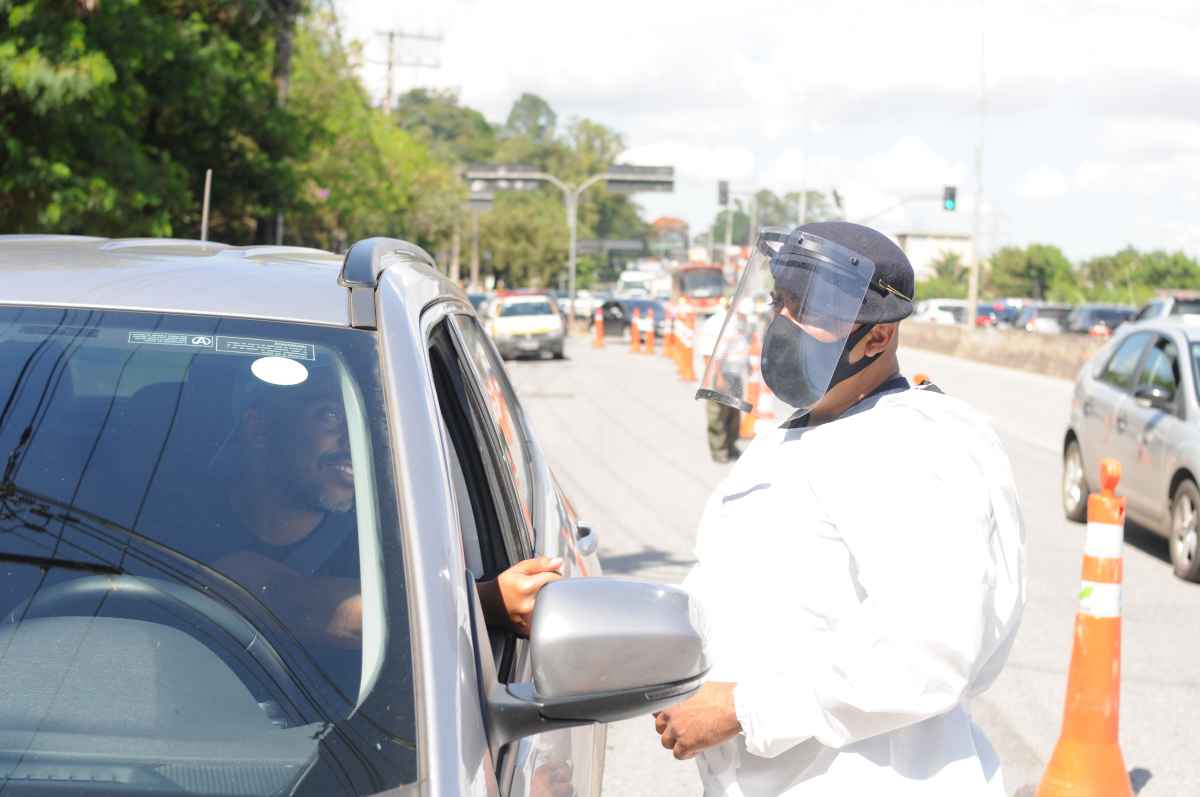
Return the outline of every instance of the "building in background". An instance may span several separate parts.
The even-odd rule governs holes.
[[[933,263],[948,253],[954,253],[959,255],[964,266],[971,262],[972,250],[972,243],[970,234],[945,232],[941,233],[911,232],[903,232],[894,235],[896,242],[905,253],[913,267],[917,281],[935,276]]]

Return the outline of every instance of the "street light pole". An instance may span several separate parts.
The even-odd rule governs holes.
[[[985,46],[986,40],[986,0],[981,0],[980,5],[981,24],[980,28],[980,64],[979,129],[975,155],[974,174],[976,187],[973,212],[971,259],[968,289],[968,316],[966,323],[968,330],[974,331],[977,313],[980,273],[980,255],[981,251],[980,238],[982,226],[983,184],[983,156],[986,104]]]
[[[551,183],[562,190],[569,236],[568,267],[568,311],[571,324],[575,323],[575,313],[577,253],[577,226],[578,206],[582,194],[597,183],[609,177],[607,173],[594,175],[577,186],[571,186],[546,172],[537,176]]]

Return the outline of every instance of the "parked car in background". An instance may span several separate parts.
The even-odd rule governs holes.
[[[998,312],[992,305],[981,302],[977,304],[975,323],[976,327],[993,327],[997,325]]]
[[[564,317],[552,295],[545,293],[521,292],[505,293],[501,292],[489,303],[486,317],[486,328],[502,358],[509,359],[519,356],[537,356],[548,354],[557,359],[563,359],[566,328]]]
[[[634,310],[639,314],[638,327],[643,335],[648,334],[652,324],[656,336],[661,339],[667,333],[666,308],[665,303],[655,299],[637,298],[619,298],[607,300],[602,306],[605,338],[612,337],[628,340],[630,336],[630,326]]]
[[[0,755],[8,794],[161,795],[491,795],[517,797],[554,793],[599,795],[606,744],[604,723],[665,708],[695,691],[707,669],[696,606],[673,587],[597,576],[597,534],[579,522],[549,468],[502,365],[465,296],[419,247],[390,238],[359,241],[343,256],[294,247],[236,247],[197,241],[0,235],[0,381],[7,393],[0,433],[3,588],[0,592]],[[543,588],[527,639],[483,611],[485,584],[516,562],[540,555],[562,558],[564,578]]]
[[[1025,306],[1014,324],[1015,328],[1027,331],[1048,334],[1057,334],[1064,331],[1067,318],[1074,308],[1067,304],[1038,303]]]
[[[1120,305],[1084,304],[1075,308],[1067,317],[1064,331],[1075,334],[1084,334],[1096,337],[1108,337],[1122,324],[1130,320],[1135,314],[1134,308]]]
[[[1174,316],[1195,316],[1196,320],[1200,320],[1200,295],[1192,292],[1178,292],[1180,293],[1162,297],[1152,300],[1139,309],[1133,320],[1141,321]]]
[[[585,289],[577,291],[576,296],[574,314],[576,319],[589,319],[593,317],[595,310],[602,306],[605,300],[610,297],[606,294]]]
[[[468,299],[476,313],[482,315],[487,301],[489,297],[489,293],[479,292],[470,292],[466,294]]]
[[[948,299],[931,299],[918,302],[911,320],[940,324],[963,324],[967,317],[968,309],[966,300]]]
[[[1098,489],[1098,465],[1103,458],[1112,457],[1122,463],[1121,494],[1126,497],[1129,517],[1168,539],[1171,560],[1176,576],[1192,581],[1200,581],[1200,539],[1197,532],[1200,515],[1200,386],[1197,373],[1200,362],[1200,326],[1185,323],[1182,319],[1163,319],[1123,326],[1079,373],[1073,394],[1069,424],[1063,443],[1062,503],[1066,516],[1084,522],[1088,492]]]

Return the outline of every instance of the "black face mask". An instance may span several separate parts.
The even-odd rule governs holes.
[[[870,331],[875,324],[865,323],[843,341],[822,342],[807,333],[798,325],[783,315],[777,315],[764,334],[761,364],[762,377],[768,388],[778,397],[793,407],[807,408],[813,405],[837,384],[858,373],[873,363],[882,353],[863,357],[853,364],[847,360],[851,351]],[[817,383],[827,372],[829,358],[840,348],[840,355],[828,384]]]

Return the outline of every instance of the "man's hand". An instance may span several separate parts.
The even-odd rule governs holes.
[[[527,637],[537,594],[546,584],[561,578],[562,558],[545,556],[521,561],[499,574],[495,580],[478,584],[486,620],[489,625],[506,625],[521,637]]]
[[[736,684],[725,682],[710,682],[705,684],[688,700],[655,714],[655,727],[661,738],[662,747],[672,751],[675,758],[681,760],[691,758],[697,753],[721,743],[740,732],[741,727],[736,715],[733,693]]]

